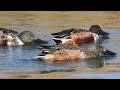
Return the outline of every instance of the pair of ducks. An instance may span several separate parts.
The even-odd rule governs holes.
[[[58,45],[48,46],[44,46],[44,48],[42,52],[34,57],[35,58],[41,59],[46,61],[49,62],[59,61],[70,60],[80,60],[94,58],[99,57],[110,56],[114,56],[117,54],[109,50],[105,49],[98,44],[104,40],[104,39],[108,39],[109,37],[108,38],[109,33],[106,32],[101,29],[100,26],[96,25],[92,25],[89,30],[89,31],[87,30],[75,28],[72,28],[61,31],[61,32],[54,33],[50,34],[53,35],[54,38],[53,39],[57,44]]]
[[[57,43],[57,45],[49,46],[43,46],[44,48],[42,52],[34,57],[34,58],[46,60],[44,61],[55,61],[72,60],[76,60],[83,59],[92,58],[100,56],[108,56],[115,55],[117,54],[113,52],[105,49],[99,46],[98,44],[103,38],[108,36],[109,34],[101,29],[100,26],[96,25],[92,25],[89,30],[89,31],[82,29],[72,28],[64,30],[60,32],[50,34],[54,36],[53,40]],[[40,39],[35,36],[32,32],[28,31],[24,31],[19,34],[17,31],[5,29],[6,28],[0,28],[0,44],[3,45],[10,45],[8,46],[15,45],[33,44],[46,44],[47,42]]]

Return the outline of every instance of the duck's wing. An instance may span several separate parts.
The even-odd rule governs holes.
[[[69,28],[71,29],[66,29],[56,33],[52,33],[51,35],[54,35],[52,36],[57,35],[70,34],[73,30],[74,32],[74,28]]]
[[[51,46],[43,46],[43,49],[41,54],[43,55],[44,54],[51,54],[59,50],[67,49],[68,50],[75,50],[88,51],[87,49],[79,47],[79,46],[65,45],[55,45]]]
[[[63,38],[71,35],[71,34],[83,32],[90,32],[88,30],[76,28],[72,28],[64,30],[63,30],[59,32],[50,34],[55,37],[53,38]]]

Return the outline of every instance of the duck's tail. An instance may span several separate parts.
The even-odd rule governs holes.
[[[35,56],[32,58],[36,59],[49,60],[51,60],[49,61],[53,60],[54,56],[50,54],[48,54],[44,56]]]
[[[44,59],[46,57],[44,56],[40,56],[36,55],[32,58],[37,59]]]

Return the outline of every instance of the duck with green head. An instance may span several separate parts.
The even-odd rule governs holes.
[[[23,43],[26,44],[46,44],[47,42],[40,39],[35,36],[32,32],[28,31],[24,31],[22,32],[18,35],[18,36]]]
[[[19,34],[17,31],[12,30],[4,28],[0,28],[0,45],[6,45],[10,46],[15,45],[20,45],[31,44],[35,45],[36,44],[46,44],[47,42],[40,39],[35,36],[32,32],[28,31],[24,31]]]

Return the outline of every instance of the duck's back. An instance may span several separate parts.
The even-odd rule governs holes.
[[[62,38],[68,36],[72,35],[71,34],[83,32],[90,32],[84,29],[74,28],[69,28],[71,29],[66,29],[56,33],[52,33],[51,35],[52,35],[56,38]]]
[[[17,35],[18,35],[18,32],[16,31],[4,28],[0,28],[0,33],[6,34]]]

